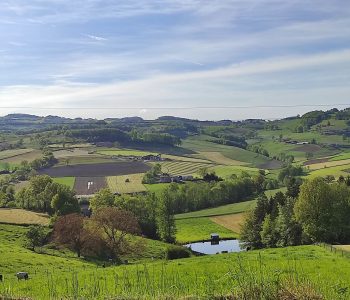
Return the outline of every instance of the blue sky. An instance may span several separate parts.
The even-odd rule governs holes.
[[[97,118],[131,116],[138,115],[148,119],[163,115],[174,115],[193,118],[210,119],[275,118],[301,113],[315,108],[328,109],[324,104],[345,107],[338,104],[350,104],[350,1],[324,0],[205,0],[114,0],[4,0],[0,7],[0,114],[23,112],[41,115],[53,114],[74,117],[92,117]]]

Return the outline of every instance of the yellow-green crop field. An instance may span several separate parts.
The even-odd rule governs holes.
[[[129,193],[146,192],[147,191],[146,187],[142,184],[142,179],[144,175],[145,174],[142,173],[138,174],[133,174],[118,176],[113,176],[107,177],[107,183],[110,190],[114,193],[118,193],[122,194]]]
[[[46,214],[29,211],[21,209],[0,208],[0,223],[17,224],[21,225],[34,224],[48,225],[49,223],[49,218]]]
[[[162,171],[169,174],[174,175],[191,175],[197,173],[200,169],[205,168],[209,168],[215,165],[212,164],[204,163],[189,162],[173,161],[172,162],[168,162],[162,163]]]
[[[350,164],[345,164],[347,165],[343,165],[332,167],[320,169],[310,172],[310,174],[306,177],[311,178],[320,177],[324,177],[328,175],[332,175],[336,177],[342,176],[346,176],[350,175],[350,173],[345,170],[350,170]]]
[[[333,167],[346,165],[350,164],[350,159],[344,159],[342,160],[337,160],[324,162],[320,163],[312,164],[308,165],[308,169],[311,170],[316,170],[324,168],[329,168]]]
[[[33,149],[16,149],[12,150],[8,150],[0,151],[0,160],[9,158],[24,154],[33,151]]]

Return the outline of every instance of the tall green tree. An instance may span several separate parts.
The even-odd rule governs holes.
[[[267,247],[271,248],[276,247],[279,238],[278,236],[278,232],[276,229],[276,224],[274,219],[272,219],[270,215],[266,215],[262,224],[262,228],[260,233],[261,237],[261,241],[264,246]]]
[[[115,199],[115,195],[107,188],[103,189],[102,189],[94,195],[90,202],[90,207],[94,213],[94,211],[96,211],[101,208],[106,207],[110,207],[114,206]]]
[[[39,225],[32,225],[26,233],[27,244],[29,248],[35,251],[35,247],[38,247],[43,245],[46,236],[45,231],[43,226]]]
[[[314,242],[337,242],[346,241],[350,238],[349,234],[350,218],[349,220],[350,210],[349,189],[343,184],[333,183],[335,184],[328,184],[321,178],[316,178],[309,181],[307,181],[301,186],[299,196],[294,208],[296,218],[302,226],[304,231],[310,238]]]
[[[173,197],[170,190],[164,190],[160,199],[158,210],[158,225],[159,235],[162,240],[166,242],[173,243],[176,241],[176,228],[174,216],[173,201]]]

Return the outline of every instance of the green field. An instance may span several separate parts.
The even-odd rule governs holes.
[[[140,173],[142,174],[134,174],[119,176],[113,176],[107,177],[107,183],[109,188],[112,192],[113,193],[121,193],[119,194],[130,193],[145,192],[147,191],[146,187],[142,184],[142,181],[144,174]]]
[[[116,160],[107,157],[95,155],[90,155],[92,156],[73,156],[69,157],[61,158],[58,159],[58,163],[54,166],[65,166],[83,164],[91,164],[104,163],[115,162]]]
[[[72,189],[73,189],[75,182],[75,177],[58,177],[56,178],[52,178],[53,182],[54,182],[68,186]]]
[[[349,172],[345,171],[350,169],[350,164],[346,164],[348,165],[343,165],[332,167],[320,169],[313,171],[310,172],[307,176],[307,178],[324,177],[328,175],[332,175],[336,177],[336,178],[340,176],[340,175],[344,176],[348,176],[349,174]]]
[[[171,184],[169,183],[161,183],[157,184],[146,184],[144,185],[147,189],[149,192],[154,193],[158,196],[160,196],[164,189],[165,189]]]
[[[224,156],[231,159],[236,161],[245,162],[253,165],[254,166],[264,163],[268,161],[266,157],[243,149],[231,146],[223,145],[210,142],[206,141],[209,137],[203,135],[199,135],[201,136],[191,137],[183,140],[182,147],[196,152],[199,154],[202,152],[219,152]],[[204,156],[202,157],[205,159],[208,157]]]
[[[332,157],[329,159],[332,161],[337,161],[341,160],[350,159],[350,152],[344,152],[340,154]]]
[[[176,237],[177,242],[182,244],[190,242],[206,240],[210,240],[210,233],[218,233],[221,238],[237,238],[238,236],[237,234],[229,230],[222,226],[217,224],[208,218],[204,217],[200,218],[178,219],[176,221],[176,226],[177,230]]]
[[[303,246],[228,254],[198,257],[173,261],[160,261],[124,266],[118,266],[103,268],[93,263],[81,259],[42,254],[37,254],[22,247],[22,236],[27,229],[23,227],[0,225],[0,252],[7,255],[0,255],[0,272],[4,277],[4,281],[0,285],[0,295],[10,298],[26,297],[36,299],[113,299],[176,299],[186,296],[195,295],[204,299],[213,299],[214,295],[218,296],[247,293],[260,290],[261,295],[245,299],[260,299],[263,295],[271,297],[276,291],[284,291],[288,295],[300,295],[297,297],[284,299],[347,299],[348,293],[347,288],[350,284],[350,260],[317,246]],[[27,271],[30,277],[30,281],[18,281],[14,275],[18,271]],[[308,295],[318,295],[323,294],[324,298],[304,298]]]
[[[214,171],[218,176],[225,179],[229,178],[232,174],[239,176],[241,175],[243,171],[246,172],[251,175],[257,175],[259,170],[258,168],[254,168],[245,166],[215,166],[210,169],[210,171]]]
[[[237,203],[230,204],[221,206],[214,208],[206,209],[192,212],[180,214],[178,214],[174,217],[177,219],[186,219],[191,218],[206,217],[222,215],[232,214],[244,212],[254,207],[256,203],[256,200],[251,200],[249,201],[248,201]]]

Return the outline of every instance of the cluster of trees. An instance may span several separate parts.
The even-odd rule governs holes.
[[[215,133],[211,133],[210,135],[217,138],[218,139],[213,139],[209,141],[211,142],[226,145],[237,147],[241,148],[246,149],[248,144],[243,136],[238,136],[233,134],[225,133],[219,133],[213,132]]]
[[[284,162],[289,165],[289,164],[293,163],[294,159],[295,159],[293,155],[287,155],[286,153],[282,152],[275,156],[273,156],[273,160],[274,159]]]
[[[160,175],[162,174],[161,167],[161,165],[159,164],[155,164],[152,168],[152,169],[145,173],[145,174],[142,181],[143,184],[152,184],[157,183],[158,180]]]
[[[128,128],[123,128],[124,130],[116,128],[112,128],[103,126],[105,127],[78,129],[73,129],[65,132],[65,136],[68,138],[78,139],[82,139],[89,142],[112,142],[127,143],[129,142],[145,144],[155,144],[157,145],[162,144],[174,146],[181,144],[181,139],[178,137],[167,133],[153,132],[147,132],[143,133],[138,131],[134,129],[128,132]]]
[[[1,179],[0,182],[0,207],[15,207],[16,205],[14,199],[15,201],[15,192],[13,186],[5,179]]]
[[[229,179],[224,181],[198,182],[189,182],[184,185],[172,184],[164,191],[170,198],[171,205],[174,213],[181,213],[198,210],[211,207],[214,207],[226,204],[240,202],[250,197],[264,189],[265,177],[261,175],[259,175],[252,178],[247,176]]]
[[[249,150],[251,151],[262,155],[268,157],[270,156],[268,151],[261,146],[256,145],[252,145],[248,147],[248,151]]]
[[[152,193],[144,195],[125,195],[117,196],[113,195],[109,189],[102,189],[90,200],[90,207],[94,213],[102,208],[113,207],[130,212],[135,216],[138,221],[140,228],[140,230],[143,235],[153,239],[160,239],[167,242],[175,242],[175,235],[176,231],[174,217],[174,209],[171,196],[168,191],[164,191],[159,197]]]
[[[72,192],[68,186],[53,182],[52,178],[46,175],[42,175],[38,176],[35,176],[30,179],[28,186],[21,189],[15,196],[15,200],[16,206],[27,209],[41,212],[45,212],[51,215],[62,215],[74,212],[79,212],[80,209],[77,198],[75,196],[74,192]]]
[[[278,175],[278,179],[279,181],[284,183],[286,179],[287,178],[289,177],[302,176],[305,172],[304,168],[302,166],[298,165],[295,166],[291,164],[289,164],[280,171]]]
[[[38,170],[51,167],[57,163],[57,159],[56,159],[51,151],[47,150],[43,150],[43,157],[34,160],[29,164],[31,168],[35,169],[33,170]]]
[[[93,256],[106,259],[111,258],[116,261],[120,261],[120,255],[127,253],[134,249],[141,250],[141,244],[135,247],[130,240],[131,236],[139,235],[140,231],[138,223],[136,219],[131,212],[119,209],[115,207],[103,207],[94,212],[91,218],[85,218],[79,214],[70,214],[59,217],[55,223],[53,233],[54,240],[60,244],[64,245],[76,253],[80,257],[81,255],[88,256]]]
[[[277,124],[274,122],[267,122],[265,125],[264,129],[266,130],[275,131],[280,129],[278,125],[279,124]]]
[[[70,138],[81,139],[82,139],[89,142],[125,142],[129,140],[129,135],[125,132],[121,130],[114,128],[91,128],[87,129],[73,129],[68,131],[66,135]]]
[[[330,184],[321,178],[316,178],[309,181],[305,181],[300,187],[300,193],[296,194],[293,190],[286,194],[278,193],[269,199],[262,195],[258,199],[256,208],[249,213],[242,227],[241,234],[241,239],[245,245],[253,248],[276,247],[305,244],[316,242],[339,243],[349,243],[350,239],[350,221],[349,217],[350,211],[350,188],[343,182],[338,182]]]

